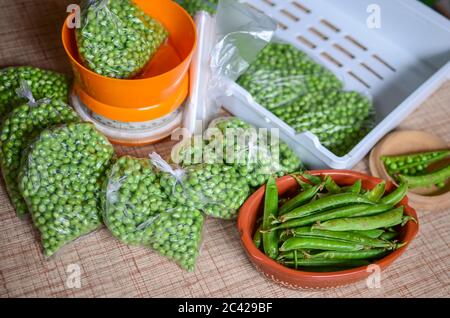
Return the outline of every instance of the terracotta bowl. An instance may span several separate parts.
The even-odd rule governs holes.
[[[365,279],[375,271],[369,266],[364,266],[351,269],[333,272],[309,272],[291,269],[284,266],[269,258],[254,245],[252,239],[256,229],[256,224],[257,220],[262,214],[264,198],[265,186],[261,186],[241,207],[237,225],[240,232],[242,244],[248,256],[257,269],[268,278],[281,285],[295,289],[323,289],[336,287],[353,283]],[[353,171],[341,170],[320,170],[309,172],[317,176],[329,175],[334,179],[336,183],[342,186],[353,184],[357,179],[361,179],[363,188],[370,189],[383,180]],[[372,263],[379,266],[381,270],[385,269],[393,262],[404,253],[406,249],[418,232],[419,227],[417,223],[410,221],[404,226],[399,229],[399,241],[408,243],[406,245],[381,259]],[[286,176],[276,180],[280,197],[288,196],[298,191],[298,185],[295,179],[290,176]],[[415,210],[408,205],[408,199],[406,196],[399,204],[405,206],[405,214],[409,215],[418,220]],[[387,191],[389,192],[396,188],[392,182],[387,182]]]

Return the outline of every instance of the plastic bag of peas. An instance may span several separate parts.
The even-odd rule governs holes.
[[[19,96],[15,91],[20,88],[22,82],[25,81],[30,88],[31,94],[35,100],[40,100],[44,98],[49,98],[52,100],[59,100],[65,103],[68,103],[69,82],[65,75],[50,71],[28,66],[21,66],[17,67],[10,67],[0,70],[0,119],[11,111],[15,107],[19,106],[28,102],[28,99],[24,96]]]
[[[17,181],[23,151],[34,137],[46,128],[56,125],[71,122],[78,122],[79,118],[72,108],[60,100],[47,98],[36,101],[34,98],[30,87],[26,81],[22,80],[20,89],[16,91],[18,99],[28,99],[28,103],[26,103],[13,109],[4,119],[0,129],[0,164],[7,191],[9,195],[11,202],[15,208],[18,215],[23,217],[27,212],[27,208],[18,188]]]
[[[151,162],[147,159],[139,159],[126,156],[121,158],[112,166],[104,186],[103,205],[103,219],[108,228],[114,236],[123,242],[130,245],[137,245],[150,247],[163,255],[176,262],[183,268],[190,271],[194,269],[201,245],[201,237],[204,220],[203,214],[197,209],[173,204],[160,184],[158,172],[154,170]]]
[[[197,12],[202,11],[209,12],[207,13],[214,14],[216,11],[219,0],[174,0],[183,7],[190,15],[194,17]]]
[[[184,206],[193,209],[201,210],[205,214],[214,217],[224,219],[234,219],[237,215],[240,207],[250,194],[250,189],[245,179],[241,177],[234,167],[222,163],[210,164],[203,163],[182,168],[173,168],[156,153],[152,153],[150,157],[153,164],[161,174],[160,183],[162,187],[172,203],[178,206]]]
[[[167,38],[168,33],[162,24],[149,16],[130,0],[87,0],[82,4],[81,27],[76,30],[76,38],[80,55],[86,66],[95,72],[101,75],[114,78],[129,78],[139,73],[149,61],[154,54]]]
[[[107,139],[89,123],[70,123],[49,128],[41,132],[25,152],[18,177],[19,189],[26,203],[34,224],[40,233],[45,256],[51,256],[64,246],[78,238],[95,230],[101,226],[101,204],[100,197],[105,177],[114,156],[114,149]]]

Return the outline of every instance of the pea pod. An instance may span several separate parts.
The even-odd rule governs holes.
[[[380,200],[383,196],[385,192],[386,184],[386,183],[383,179],[383,181],[379,183],[371,190],[364,195],[366,197],[370,200],[374,202],[379,202]]]
[[[358,179],[353,185],[348,187],[344,187],[342,190],[345,192],[357,194],[360,194],[362,189],[362,183],[361,179]]]
[[[356,204],[373,204],[373,202],[366,198],[362,196],[351,193],[341,193],[328,196],[313,202],[307,204],[302,206],[295,209],[290,212],[283,215],[278,220],[283,223],[289,220],[307,216],[329,209],[340,207],[345,205]]]
[[[255,233],[253,237],[253,241],[255,245],[258,249],[261,248],[262,240],[261,226],[259,226]]]
[[[384,204],[396,205],[397,204],[404,198],[408,190],[408,186],[406,183],[402,183],[392,192],[381,199],[380,202]]]
[[[272,230],[285,229],[298,227],[312,224],[318,221],[324,221],[346,217],[358,216],[365,215],[372,215],[387,211],[392,207],[389,205],[366,205],[363,204],[359,205],[355,205],[343,207],[315,214],[300,218],[294,219],[278,225],[270,229]]]
[[[325,187],[329,193],[331,193],[336,194],[341,192],[342,190],[329,175],[327,175],[324,182],[325,186]]]
[[[431,186],[445,183],[450,177],[450,165],[447,166],[432,173],[420,176],[415,176],[399,175],[398,178],[401,182],[405,183],[411,188],[429,187]]]
[[[384,232],[384,230],[380,229],[375,229],[371,230],[357,231],[352,231],[359,234],[364,235],[371,238],[377,238],[381,236]]]
[[[304,203],[312,199],[318,192],[321,188],[321,186],[320,185],[316,185],[301,192],[293,198],[282,205],[282,206],[279,211],[279,214],[282,215],[287,213],[298,207]]]
[[[425,152],[415,154],[395,156],[382,156],[381,159],[384,163],[386,168],[390,175],[393,175],[398,173],[402,174],[415,175],[424,171],[428,167],[432,164],[446,158],[450,156],[450,150],[445,150],[441,151],[437,151]]]
[[[402,220],[403,212],[403,206],[396,208],[391,210],[374,216],[359,217],[351,218],[345,218],[332,220],[319,224],[313,226],[313,228],[320,229],[335,231],[348,231],[365,230],[369,230],[381,228],[390,226],[395,223]]]
[[[364,249],[364,245],[349,242],[345,242],[337,240],[323,238],[309,237],[293,237],[284,242],[280,248],[281,253],[282,252],[300,249],[318,249],[323,250],[346,251],[356,251]]]
[[[275,179],[272,177],[270,177],[266,185],[265,199],[264,203],[264,207],[263,228],[265,229],[269,228],[273,219],[277,217],[278,207],[278,190]],[[271,232],[265,232],[262,234],[263,246],[265,254],[273,259],[275,259],[278,255],[278,236],[275,230]]]
[[[298,259],[297,262],[288,260],[282,262],[283,265],[288,266],[302,266],[306,267],[313,266],[334,266],[353,267],[366,266],[371,263],[365,260],[353,259],[325,259],[327,258],[322,259],[316,258],[318,259]]]
[[[378,258],[386,254],[387,250],[382,248],[375,249],[371,249],[358,251],[328,251],[320,252],[316,254],[309,255],[305,258],[315,259],[319,258],[320,259],[370,259]],[[294,258],[293,250],[282,254],[282,258],[286,260],[290,260]]]
[[[398,233],[394,231],[389,231],[391,232],[385,232],[379,237],[382,239],[387,240],[391,240],[397,237],[398,235]]]

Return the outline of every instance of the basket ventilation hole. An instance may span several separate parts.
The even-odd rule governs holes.
[[[297,1],[293,1],[292,3],[295,7],[308,14],[312,13],[311,12],[311,10]]]
[[[396,69],[388,63],[383,59],[377,55],[375,53],[373,56],[374,60],[375,59],[382,64],[391,70],[391,71],[396,72]]]
[[[368,50],[367,47],[362,44],[358,41],[352,37],[348,35],[344,37],[346,38],[344,39],[346,39],[351,43],[355,45],[357,47],[364,51],[367,51]]]
[[[339,33],[341,30],[333,24],[327,20],[323,19],[319,22],[321,22],[321,24],[327,27],[331,30],[337,33]]]
[[[246,2],[245,4],[249,7],[260,13],[264,13],[262,10],[249,3]]]
[[[272,1],[268,0],[262,0],[262,1],[271,6],[275,6],[275,5]]]
[[[339,67],[341,67],[344,65],[340,62],[335,58],[328,53],[326,52],[322,52],[321,55],[322,56],[330,62]]]
[[[299,18],[293,14],[289,12],[285,9],[282,9],[280,12],[287,17],[292,20],[296,22],[297,22],[301,19]]]
[[[315,28],[314,27],[310,27],[308,30],[313,34],[325,41],[326,41],[330,38]]]
[[[312,49],[314,49],[318,46],[316,45],[312,42],[303,36],[298,36],[297,39],[303,44]]]
[[[346,49],[340,45],[338,44],[333,44],[334,49],[335,48],[342,53],[352,59],[355,59],[355,55],[354,55]]]
[[[277,21],[279,27],[284,30],[287,30],[288,28],[286,25],[281,22]]]
[[[378,78],[378,79],[383,80],[384,78],[372,68],[365,63],[363,63],[365,62],[361,63],[361,66],[371,73]]]
[[[347,73],[362,84],[367,88],[369,89],[371,88],[370,85],[361,78],[351,71],[350,71]]]

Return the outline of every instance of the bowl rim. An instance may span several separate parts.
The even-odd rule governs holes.
[[[155,76],[143,78],[126,78],[122,79],[105,76],[97,73],[84,66],[76,57],[72,55],[68,46],[68,39],[66,42],[66,32],[70,33],[70,32],[74,33],[74,29],[67,26],[69,21],[74,17],[75,13],[70,13],[64,21],[61,33],[61,37],[63,46],[67,56],[69,57],[71,61],[77,65],[81,69],[94,76],[105,79],[124,83],[125,82],[147,81],[161,78],[175,72],[175,70],[183,67],[186,63],[190,64],[192,57],[196,50],[198,40],[198,36],[195,22],[189,14],[179,4],[174,1],[172,1],[171,5],[175,5],[178,9],[182,11],[185,16],[187,16],[191,26],[194,31],[194,40],[189,54],[173,68],[163,73],[159,74]]]
[[[404,246],[390,253],[384,257],[366,266],[362,266],[335,272],[311,272],[298,270],[289,268],[282,265],[267,256],[254,245],[252,234],[247,224],[250,224],[249,219],[253,212],[253,205],[257,204],[259,205],[264,195],[266,185],[262,185],[259,189],[252,194],[244,203],[241,208],[238,218],[237,225],[241,238],[241,242],[249,257],[265,263],[275,271],[288,275],[294,278],[321,278],[319,279],[342,277],[368,273],[368,266],[375,264],[379,266],[383,269],[386,267],[402,254],[413,240],[419,231],[419,222],[416,211],[408,205],[408,199],[406,195],[400,203],[405,207],[405,214],[412,216],[418,222],[408,222],[405,226],[406,233],[404,238],[408,240]],[[339,176],[346,176],[355,178],[364,179],[377,183],[384,181],[382,179],[358,172],[350,170],[312,170],[307,172],[312,175],[318,176],[322,175]],[[277,188],[282,182],[296,182],[292,176],[288,175],[276,179]],[[386,184],[388,191],[396,187],[392,182],[386,180]]]

